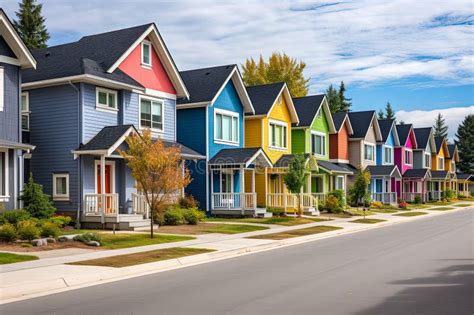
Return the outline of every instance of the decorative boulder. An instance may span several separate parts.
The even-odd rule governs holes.
[[[49,238],[46,238],[47,243],[56,243],[56,239],[52,237],[47,237]]]
[[[89,246],[93,246],[97,247],[101,246],[99,242],[95,241],[89,241],[85,243],[85,244]]]
[[[32,245],[37,247],[46,246],[47,246],[48,243],[46,239],[33,239],[31,242]]]
[[[74,241],[73,240],[73,239],[75,235],[63,235],[59,237],[58,240],[60,242]]]

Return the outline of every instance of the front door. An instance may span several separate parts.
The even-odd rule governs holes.
[[[111,194],[112,192],[111,170],[111,165],[106,163],[105,168],[105,194]],[[98,164],[96,168],[97,180],[96,185],[97,189],[96,190],[98,194],[102,194],[101,179],[101,166]],[[112,199],[110,196],[106,196],[105,199],[105,205],[106,205],[105,209],[105,213],[109,213],[112,212],[111,205],[112,207]],[[101,205],[103,201],[99,198],[99,204]]]

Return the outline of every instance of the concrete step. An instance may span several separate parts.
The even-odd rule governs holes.
[[[320,211],[314,208],[306,208],[305,210],[304,208],[303,214],[308,215],[314,216],[318,216],[320,215]]]
[[[143,218],[143,215],[139,214],[120,214],[120,221],[123,222],[133,222],[145,220]]]

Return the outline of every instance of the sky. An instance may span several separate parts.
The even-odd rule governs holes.
[[[306,63],[305,75],[310,78],[310,94],[323,93],[329,84],[345,83],[348,97],[352,99],[352,110],[381,109],[389,101],[396,111],[399,119],[423,127],[432,125],[436,115],[440,112],[444,115],[449,127],[449,137],[453,138],[458,125],[467,114],[474,114],[474,2],[469,0],[326,1],[163,1],[140,0],[128,1],[82,0],[40,0],[51,37],[49,46],[78,40],[83,36],[152,22],[156,23],[179,69],[184,70],[226,64],[243,64],[246,58],[268,57],[272,52],[283,52]],[[0,5],[13,20],[17,5],[15,0],[0,0]]]

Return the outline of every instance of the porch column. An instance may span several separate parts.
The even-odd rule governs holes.
[[[211,188],[210,186],[211,196],[211,210],[215,209],[214,208],[214,185],[213,183],[214,173],[212,169],[211,168],[209,173],[210,175],[210,182]]]
[[[240,193],[237,195],[241,197],[239,199],[241,210],[242,215],[246,214],[245,213],[246,204],[244,183],[244,168],[242,167],[240,167],[239,173],[241,178],[240,181]]]
[[[104,223],[104,217],[106,205],[105,190],[105,155],[101,155],[100,158],[100,181],[101,193],[99,197],[100,198],[101,210],[102,219],[102,223]]]

